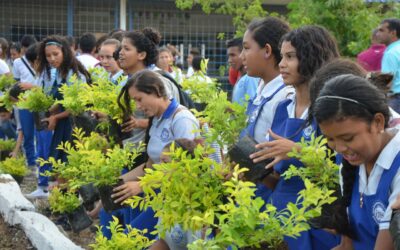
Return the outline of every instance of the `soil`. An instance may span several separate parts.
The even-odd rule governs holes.
[[[5,250],[20,250],[37,249],[35,248],[34,248],[22,229],[21,229],[17,226],[9,226],[0,215],[0,249]]]
[[[97,230],[96,225],[98,225],[98,220],[94,220],[92,226],[84,230],[79,233],[75,233],[71,230],[65,231],[62,226],[58,225],[57,226],[62,233],[76,244],[80,246],[85,249],[90,249],[89,244],[94,243],[95,239],[96,232]],[[59,216],[52,215],[49,208],[49,204],[47,199],[36,199],[30,201],[35,205],[36,211],[46,216],[55,223]],[[30,193],[36,189],[37,178],[30,176],[26,176],[20,186],[21,190],[23,194]],[[4,250],[3,249],[0,244],[0,249]],[[19,249],[24,249],[23,247]]]

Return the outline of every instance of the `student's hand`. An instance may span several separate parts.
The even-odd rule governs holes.
[[[274,160],[266,166],[266,169],[270,168],[282,160],[288,159],[290,158],[286,155],[293,150],[291,149],[296,146],[295,142],[280,136],[276,134],[269,128],[269,136],[274,139],[274,141],[264,142],[256,145],[256,148],[261,150],[257,152],[250,155],[250,157],[255,164],[266,159],[274,158]]]
[[[56,116],[52,115],[50,117],[40,120],[43,122],[48,122],[48,130],[54,130],[56,126],[57,122],[57,120]]]
[[[143,129],[147,128],[149,124],[149,120],[147,119],[140,119],[133,117],[135,116],[130,116],[129,120],[121,125],[122,127],[122,132],[129,132],[136,128],[143,128]]]
[[[19,83],[20,88],[23,90],[28,90],[33,88],[34,86],[35,88],[35,85],[31,83],[24,82],[20,82],[22,83]]]
[[[96,219],[98,216],[101,208],[103,207],[101,201],[99,201],[98,203],[97,201],[95,208],[93,210],[89,211],[87,211],[87,215],[93,219]]]
[[[104,121],[107,120],[107,115],[104,113],[97,111],[92,111],[91,114],[92,117],[100,121]]]
[[[113,189],[113,193],[114,192],[110,197],[114,199],[114,203],[120,203],[129,198],[133,196],[137,195],[142,192],[142,189],[138,181],[129,181]]]
[[[12,151],[9,155],[10,157],[15,158],[16,158],[18,154],[18,150],[16,150]]]
[[[393,210],[398,209],[400,209],[400,194],[399,194],[396,199],[396,200],[391,207]]]

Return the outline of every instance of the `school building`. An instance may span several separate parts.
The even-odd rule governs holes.
[[[203,56],[210,59],[209,66],[209,74],[217,76],[219,67],[227,65],[225,41],[217,39],[218,34],[225,33],[225,38],[231,38],[234,33],[231,16],[214,14],[206,15],[200,8],[184,11],[177,9],[173,0],[0,0],[0,36],[12,41],[19,41],[24,34],[34,34],[39,40],[51,34],[69,35],[77,37],[86,32],[92,32],[99,36],[117,28],[128,30],[140,29],[149,26],[153,27],[159,30],[163,37],[162,44],[171,44],[177,46],[185,59],[191,47],[198,47],[202,52]],[[264,7],[270,12],[286,12],[285,6],[290,0],[264,0]]]

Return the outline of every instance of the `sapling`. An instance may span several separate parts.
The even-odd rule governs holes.
[[[72,115],[78,115],[82,113],[86,110],[86,105],[87,105],[85,97],[89,91],[89,87],[87,83],[86,83],[81,80],[74,73],[69,80],[72,84],[68,85],[64,83],[60,88],[60,92],[63,96],[63,100],[57,100],[56,103],[60,104],[66,109],[64,110],[70,111]]]
[[[334,190],[338,188],[339,184],[339,166],[332,161],[335,156],[335,152],[327,147],[327,139],[322,136],[317,137],[313,134],[310,141],[306,141],[303,137],[297,144],[302,149],[300,150],[295,146],[288,156],[299,160],[303,163],[305,167],[298,167],[291,165],[287,171],[282,175],[287,179],[291,178],[294,176],[299,176],[302,180],[308,179],[323,190]]]
[[[25,176],[29,171],[29,170],[26,166],[24,157],[17,157],[19,158],[14,157],[10,157],[5,159],[5,160],[0,162],[0,172],[5,174],[9,174],[15,176]]]
[[[31,89],[26,91],[19,96],[19,101],[17,102],[17,106],[22,109],[26,109],[33,112],[39,112],[48,111],[49,108],[53,105],[55,101],[52,97],[47,95],[43,92],[41,88],[33,88]]]
[[[181,148],[176,149],[174,143],[171,147],[171,153],[165,153],[171,156],[171,163],[153,164],[153,168],[146,168],[146,173],[140,180],[140,184],[143,188],[144,193],[144,197],[134,196],[126,202],[134,207],[138,206],[143,209],[149,206],[153,209],[162,222],[158,226],[159,231],[162,235],[176,224],[181,224],[184,230],[189,230],[196,231],[203,228],[203,224],[193,219],[195,217],[207,217],[210,224],[215,218],[215,214],[222,202],[224,191],[222,183],[229,170],[206,156],[210,151],[210,149],[206,149],[199,145],[194,150],[194,158]],[[158,188],[161,192],[155,192]]]
[[[247,119],[246,112],[246,107],[243,106],[237,103],[233,103],[227,100],[227,93],[222,91],[218,93],[209,101],[207,106],[203,112],[195,112],[196,116],[202,121],[208,123],[210,126],[210,136],[206,139],[210,142],[216,141],[222,149],[225,146],[229,146],[233,145],[239,136],[241,131],[245,128]]]
[[[52,211],[58,213],[71,213],[75,210],[81,205],[78,197],[75,193],[71,192],[62,192],[58,187],[54,187],[56,188],[53,188],[49,196],[49,204]]]
[[[16,81],[11,74],[3,74],[1,75],[0,76],[0,91],[4,92],[13,85]]]
[[[211,82],[207,81],[206,75],[206,71],[208,62],[208,59],[203,59],[201,63],[201,70],[196,72],[189,78],[185,78],[182,83],[182,88],[189,93],[194,102],[199,103],[207,103],[215,97],[218,92],[218,84],[215,79],[211,79]]]
[[[154,240],[150,240],[143,234],[147,234],[147,229],[141,230],[134,228],[127,224],[127,229],[120,225],[119,221],[117,217],[113,216],[113,220],[109,226],[111,233],[111,239],[105,238],[99,229],[96,235],[95,243],[89,245],[92,249],[97,250],[110,250],[108,249],[117,250],[123,250],[130,249],[141,250],[148,249],[154,242]]]
[[[16,141],[13,139],[0,139],[0,151],[11,151],[15,148],[16,144]]]

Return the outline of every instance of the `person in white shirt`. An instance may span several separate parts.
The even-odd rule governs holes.
[[[103,42],[101,46],[98,54],[99,56],[101,66],[109,73],[109,78],[114,84],[118,84],[118,82],[123,75],[123,71],[119,66],[117,62],[114,57],[115,52],[121,45],[120,41],[119,41],[115,39],[108,39]]]
[[[200,56],[200,51],[196,48],[192,48],[189,53],[188,58],[187,56],[188,69],[186,75],[187,78],[191,77],[194,73],[194,71],[192,65],[193,58],[196,56]]]
[[[343,208],[336,210],[348,215],[351,228],[355,235],[354,240],[342,235],[341,245],[336,249],[394,249],[393,241],[388,229],[392,213],[392,207],[400,191],[400,176],[399,172],[400,162],[400,132],[396,129],[388,129],[390,114],[385,95],[364,78],[352,75],[340,75],[328,81],[320,92],[312,110],[313,115],[318,123],[321,130],[328,140],[328,145],[343,156],[342,168],[340,173],[343,196]]]
[[[0,59],[0,75],[7,74],[11,73],[10,72],[10,70],[6,62],[2,59]]]
[[[96,48],[96,37],[91,33],[85,33],[80,37],[79,42],[79,46],[82,52],[77,58],[84,66],[87,70],[91,68],[95,67],[99,64],[99,60],[98,60],[94,57],[94,53]]]

